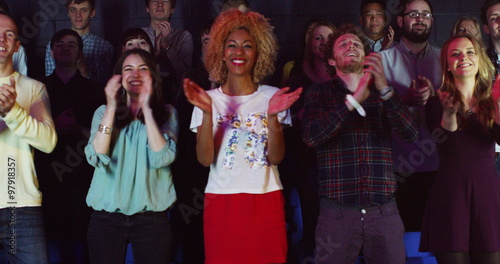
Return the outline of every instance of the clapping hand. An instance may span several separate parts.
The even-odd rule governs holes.
[[[187,99],[190,103],[199,108],[205,113],[212,113],[212,102],[211,98],[206,92],[206,91],[199,86],[194,82],[187,78],[185,78],[183,84],[184,92]]]
[[[13,76],[11,76],[10,79],[10,84],[2,84],[0,87],[0,116],[4,116],[11,110],[15,103],[17,97],[17,93],[15,87],[15,81]]]
[[[268,115],[277,115],[278,113],[288,109],[289,108],[293,105],[293,103],[299,99],[302,92],[302,88],[299,88],[292,92],[287,93],[290,89],[289,87],[285,87],[276,92],[270,100],[269,102],[268,111]]]

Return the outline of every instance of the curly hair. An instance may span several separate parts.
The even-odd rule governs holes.
[[[327,27],[331,29],[333,33],[335,33],[337,29],[336,28],[331,22],[324,20],[319,20],[321,21],[316,21],[312,27],[305,33],[306,43],[305,42],[304,56],[303,61],[308,61],[311,66],[314,70],[314,62],[315,58],[313,54],[313,50],[312,43],[315,36],[314,35],[314,31],[318,28],[322,26],[323,26]]]
[[[371,51],[369,46],[369,42],[367,41],[366,37],[360,28],[351,23],[343,24],[333,33],[335,34],[330,35],[328,41],[324,50],[324,62],[326,66],[327,70],[333,78],[336,74],[336,68],[328,63],[328,60],[334,58],[334,45],[337,39],[343,35],[349,33],[357,36],[360,40],[362,44],[364,49],[365,55],[368,55]]]
[[[465,107],[461,93],[457,89],[454,84],[454,77],[449,69],[448,60],[448,48],[452,42],[460,38],[466,38],[470,40],[478,57],[478,71],[475,77],[474,91],[473,94],[478,106],[478,114],[479,120],[483,128],[487,131],[491,128],[494,122],[494,103],[491,94],[491,88],[494,77],[495,69],[485,51],[483,44],[470,34],[460,34],[451,37],[446,41],[442,48],[440,58],[443,75],[443,82],[440,90],[447,92],[455,99],[453,100],[460,102],[460,110],[465,112]],[[462,125],[466,121],[460,116]]]
[[[219,83],[225,83],[228,77],[228,68],[223,60],[225,48],[225,43],[229,35],[235,31],[241,29],[246,30],[256,40],[257,55],[255,63],[252,70],[252,78],[254,83],[260,83],[266,77],[273,73],[275,69],[274,63],[276,62],[278,46],[276,37],[273,32],[273,28],[266,17],[256,12],[249,12],[243,13],[236,9],[231,9],[220,14],[217,18],[210,32],[210,39],[204,59],[206,67],[212,79]]]
[[[139,55],[149,69],[149,71],[153,80],[152,86],[153,93],[150,102],[153,112],[153,116],[159,127],[165,122],[170,113],[166,113],[162,93],[162,80],[155,60],[152,54],[142,49],[135,48],[124,52],[116,64],[114,70],[114,74],[122,75],[123,64],[128,56],[133,55]],[[127,96],[125,92],[120,97],[118,101],[118,106],[116,111],[115,126],[119,128],[123,128],[134,120],[130,113],[127,104]],[[144,124],[144,117],[141,112],[137,117]]]

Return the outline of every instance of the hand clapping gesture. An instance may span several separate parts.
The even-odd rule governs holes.
[[[185,78],[183,84],[184,92],[187,99],[190,103],[199,108],[205,113],[212,113],[212,102],[211,98],[206,92],[206,91],[199,86],[194,82],[187,78]]]
[[[4,116],[11,110],[15,103],[17,97],[17,93],[15,87],[15,81],[13,76],[11,76],[10,79],[10,85],[8,84],[2,84],[0,87],[0,116]]]
[[[419,75],[417,80],[413,80],[409,88],[408,92],[410,96],[411,101],[415,105],[424,105],[428,102],[429,97],[434,95],[434,89],[431,81],[427,78]],[[417,81],[418,83],[418,88],[417,85]]]
[[[118,104],[118,92],[122,85],[121,84],[121,79],[122,79],[121,75],[113,75],[107,83],[105,89],[104,88],[107,103],[107,107],[113,107],[115,110]]]
[[[453,97],[452,98],[448,92],[441,91],[438,91],[438,95],[443,108],[443,113],[450,117],[457,114],[460,104],[457,100],[456,102]]]
[[[268,115],[277,115],[278,113],[288,109],[289,108],[293,105],[293,103],[299,99],[302,92],[302,88],[299,88],[293,92],[287,93],[290,89],[289,87],[285,87],[276,92],[270,100],[269,102],[268,111]]]

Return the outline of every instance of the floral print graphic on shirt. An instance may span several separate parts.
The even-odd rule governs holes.
[[[229,114],[225,115],[221,114],[217,114],[217,127],[223,127],[227,131],[226,136],[228,138],[226,146],[223,146],[224,155],[223,168],[228,169],[233,169],[234,161],[237,151],[243,151],[238,149],[238,145],[242,143],[241,140],[245,140],[244,145],[244,157],[246,162],[250,168],[255,169],[265,168],[269,166],[269,163],[267,159],[267,143],[268,139],[267,128],[267,114],[264,112],[254,112],[248,114],[245,119],[244,117],[238,114]]]

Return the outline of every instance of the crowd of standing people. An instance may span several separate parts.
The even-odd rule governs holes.
[[[264,263],[355,263],[361,253],[366,263],[405,264],[404,232],[421,231],[420,251],[433,252],[439,264],[500,264],[500,163],[494,143],[500,143],[500,45],[500,0],[485,0],[481,10],[482,29],[489,38],[482,38],[480,21],[472,16],[459,17],[451,30],[450,37],[440,49],[429,42],[434,20],[431,0],[400,0],[396,22],[403,35],[398,40],[389,24],[385,0],[361,0],[359,26],[352,23],[337,25],[323,19],[310,19],[302,29],[297,57],[283,66],[279,88],[270,84],[269,78],[275,71],[279,44],[270,20],[256,11],[244,0],[225,0],[220,14],[201,27],[202,58],[193,69],[193,39],[191,33],[170,23],[177,0],[144,0],[145,8],[151,19],[148,26],[126,29],[118,48],[91,32],[91,19],[96,15],[95,0],[69,0],[65,3],[71,27],[57,31],[46,46],[44,79],[36,80],[27,76],[26,56],[19,40],[19,30],[4,1],[0,1],[0,160],[0,180],[4,189],[0,193],[0,262],[8,259],[9,263],[49,263],[48,246],[57,246],[63,253],[63,263],[124,263],[129,244],[135,263]],[[289,214],[292,190],[296,188],[301,206],[301,238],[298,243],[289,238],[296,223]]]

